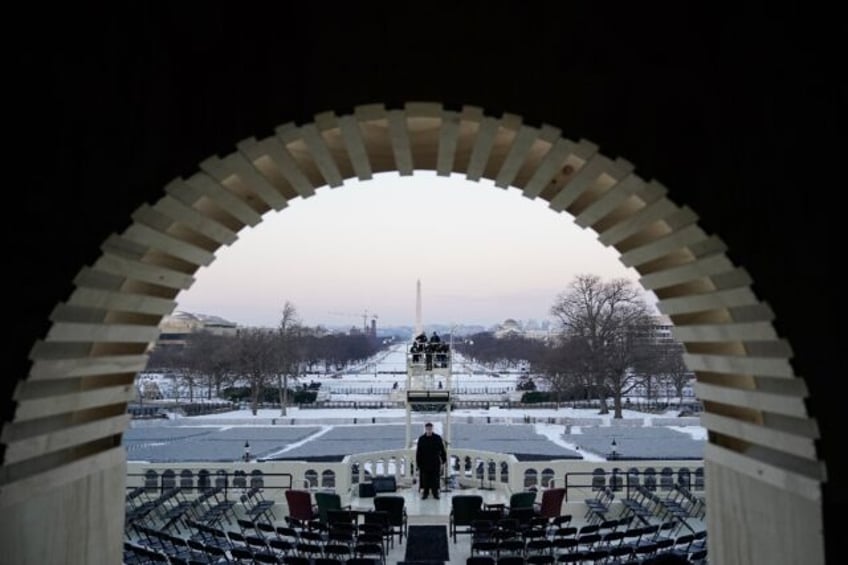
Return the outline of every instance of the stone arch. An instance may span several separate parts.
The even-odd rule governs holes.
[[[260,469],[255,469],[250,472],[250,480],[249,484],[250,488],[264,488],[264,474]]]
[[[623,490],[624,485],[623,470],[617,467],[613,469],[609,479],[609,486],[613,491],[617,492]]]
[[[524,479],[523,488],[527,489],[538,486],[538,481],[539,475],[538,471],[534,468],[529,468],[524,471]]]
[[[194,477],[193,472],[189,469],[183,469],[180,473],[179,486],[183,489],[191,491],[194,485]]]
[[[698,467],[695,471],[694,487],[692,487],[696,490],[703,490],[705,485],[704,476],[704,467]]]
[[[197,486],[199,491],[205,491],[212,488],[212,485],[209,471],[205,469],[200,469],[197,474],[198,476]]]
[[[153,492],[159,491],[159,476],[157,472],[152,469],[148,469],[144,474],[144,487],[148,493]]]
[[[592,490],[595,491],[603,490],[606,486],[606,471],[602,468],[596,468],[592,471],[591,486]]]
[[[494,483],[497,479],[497,465],[493,459],[489,459],[487,463],[486,468],[487,479],[490,484]]]
[[[656,471],[653,467],[649,467],[644,470],[644,484],[645,488],[651,491],[655,491],[657,488],[657,475]]]
[[[550,483],[554,480],[555,474],[554,470],[550,468],[544,468],[541,473],[541,478],[540,480],[542,488],[552,488]]]
[[[691,488],[691,475],[690,471],[688,467],[682,467],[678,469],[677,476],[677,484],[687,489]]]
[[[674,470],[670,467],[662,467],[660,474],[660,489],[666,491],[671,489],[674,483]]]
[[[671,201],[659,181],[640,178],[626,159],[605,157],[591,141],[566,139],[556,127],[527,125],[516,115],[491,116],[473,105],[450,111],[435,103],[409,103],[391,110],[380,104],[357,106],[351,114],[321,113],[311,123],[281,125],[270,138],[243,140],[231,154],[204,160],[195,174],[169,182],[160,201],[142,205],[132,214],[133,224],[103,242],[101,255],[75,277],[73,294],[52,312],[50,330],[32,347],[30,371],[14,392],[15,414],[2,427],[6,445],[2,469],[1,507],[17,506],[44,492],[95,476],[112,500],[122,500],[120,476],[127,457],[119,439],[126,427],[135,374],[146,366],[146,346],[157,337],[159,320],[174,310],[177,293],[192,286],[194,272],[213,261],[217,248],[235,243],[239,229],[258,224],[265,213],[284,208],[290,199],[311,197],[320,186],[339,187],[348,179],[370,180],[374,173],[392,171],[409,176],[416,170],[435,170],[438,175],[463,174],[470,181],[490,178],[498,188],[516,187],[529,199],[543,198],[554,212],[568,212],[579,226],[595,231],[602,245],[615,247],[623,264],[639,271],[641,285],[658,296],[660,310],[674,321],[674,336],[685,344],[687,366],[697,375],[696,393],[705,406],[701,421],[709,433],[704,455],[710,508],[717,509],[742,489],[764,499],[777,492],[805,505],[807,515],[820,517],[824,462],[817,457],[818,426],[806,409],[807,388],[790,365],[791,347],[775,332],[773,311],[755,295],[748,273],[729,259],[722,239],[699,228],[696,213]],[[751,519],[744,534],[753,539],[820,538],[821,523],[810,519],[803,530],[776,533]],[[105,521],[122,519],[119,503]],[[718,520],[711,539],[718,545],[722,536]],[[720,512],[712,511],[708,519],[720,520]]]
[[[215,471],[214,478],[214,484],[215,488],[221,488],[226,489],[230,487],[229,478],[227,471],[223,469],[219,469]]]
[[[639,469],[635,467],[631,467],[627,469],[626,483],[628,489],[633,488],[640,486],[641,482],[641,477]]]
[[[176,472],[172,469],[167,469],[162,472],[161,479],[161,487],[163,491],[175,488],[177,484]]]

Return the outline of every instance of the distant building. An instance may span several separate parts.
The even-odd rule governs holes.
[[[520,323],[513,319],[507,319],[497,326],[494,333],[495,337],[501,339],[511,337],[519,337],[524,335],[524,329]]]
[[[664,346],[671,351],[684,352],[683,344],[675,339],[673,335],[673,323],[669,317],[664,315],[656,315],[651,317],[651,324],[639,334],[638,338],[647,345],[655,345]],[[630,396],[651,396],[655,398],[664,398],[669,399],[677,396],[671,381],[661,375],[657,375],[658,379],[653,384],[653,390],[649,391],[643,384],[639,384],[631,390]],[[694,390],[692,384],[695,378],[694,373],[687,371],[689,383],[684,386],[682,391],[685,398],[694,399]]]
[[[675,341],[672,332],[673,324],[669,316],[662,315],[652,316],[651,334],[655,342],[664,343],[670,343]]]
[[[494,327],[494,334],[496,338],[518,337],[522,337],[530,339],[547,340],[550,336],[550,324],[546,321],[541,323],[531,320],[524,324],[513,319],[508,319]]]
[[[182,311],[177,311],[170,315],[165,317],[159,325],[160,334],[155,346],[184,346],[189,335],[194,332],[203,331],[218,335],[235,335],[237,330],[237,324],[218,316],[186,312]]]

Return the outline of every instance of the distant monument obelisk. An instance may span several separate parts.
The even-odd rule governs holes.
[[[415,336],[419,335],[423,332],[422,313],[421,290],[421,284],[420,279],[417,282],[416,305],[416,323]]]

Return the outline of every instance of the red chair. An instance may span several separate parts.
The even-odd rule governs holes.
[[[288,506],[288,517],[294,522],[302,527],[310,527],[318,522],[319,515],[317,505],[313,505],[310,492],[302,490],[296,490],[290,489],[285,491],[286,498]]]
[[[536,515],[546,518],[554,518],[560,516],[565,493],[565,488],[551,488],[543,491],[541,502],[535,505],[534,509]]]

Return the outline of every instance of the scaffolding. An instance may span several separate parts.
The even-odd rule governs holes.
[[[444,413],[444,421],[443,438],[448,450],[451,444],[451,428],[450,424],[452,380],[452,343],[435,342],[431,339],[423,341],[419,335],[407,348],[406,355],[407,378],[405,407],[406,411],[406,448],[413,449],[412,412],[423,414],[429,413],[440,414]]]

